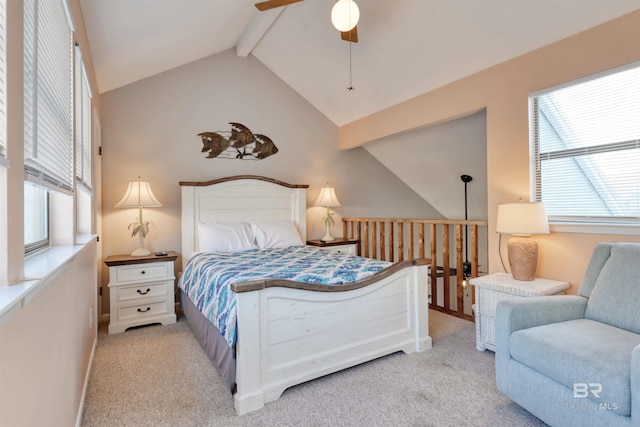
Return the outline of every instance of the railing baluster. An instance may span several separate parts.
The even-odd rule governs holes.
[[[403,261],[404,259],[404,226],[403,222],[398,222],[398,261]]]
[[[445,309],[451,309],[450,298],[450,254],[449,250],[450,246],[449,241],[449,225],[445,224],[442,231],[443,239],[442,245],[443,247],[443,284],[444,282],[443,290],[444,294],[443,296]]]
[[[395,222],[391,222],[390,226],[389,227],[389,261],[393,262],[395,261],[395,257],[396,245],[395,246],[396,238],[396,231]]]
[[[343,218],[343,234],[346,238],[359,240],[358,253],[368,257],[394,262],[430,256],[431,308],[471,320],[473,316],[465,313],[465,303],[475,302],[475,288],[467,292],[462,288],[464,261],[471,262],[471,277],[479,276],[479,226],[486,227],[487,221],[434,220],[379,218]],[[443,305],[438,305],[438,294],[444,293],[442,297]],[[463,234],[465,226],[471,230],[470,236]],[[452,270],[456,271],[455,285],[452,279]],[[455,302],[451,301],[455,286]],[[451,227],[456,227],[454,236]],[[455,257],[452,246],[455,245]],[[486,253],[486,248],[482,248],[482,252]]]
[[[377,239],[378,235],[377,234],[377,221],[373,221],[372,223],[371,236],[372,244],[371,253],[371,257],[375,259],[378,259],[377,252],[378,248]]]
[[[471,277],[477,277],[479,273],[478,246],[478,225],[471,225],[471,247],[472,258],[471,260],[472,266]],[[476,287],[471,285],[471,300],[472,304],[475,303],[475,295]]]
[[[384,261],[385,259],[386,261],[386,250],[385,246],[386,234],[386,226],[387,222],[385,221],[381,221],[380,226],[380,259]]]
[[[455,227],[456,255],[456,300],[456,311],[460,312],[464,312],[464,290],[462,286],[464,273],[463,272],[464,253],[463,248],[463,224],[456,224]]]
[[[369,221],[364,221],[363,240],[365,245],[364,248],[364,257],[369,257]]]
[[[436,232],[437,226],[434,222],[430,226],[430,233],[431,237],[430,244],[431,270],[431,300],[433,306],[438,306],[438,286],[437,279],[438,275],[437,264],[438,257],[437,256],[437,236]]]
[[[414,244],[413,226],[413,222],[408,222],[407,225],[407,235],[408,239],[407,246],[408,246],[407,250],[407,254],[408,258],[407,259],[411,260],[415,259]]]

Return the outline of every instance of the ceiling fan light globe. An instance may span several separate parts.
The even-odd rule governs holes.
[[[332,9],[331,16],[331,21],[335,28],[342,32],[350,31],[357,25],[359,18],[359,9],[356,3],[352,0],[338,0]]]

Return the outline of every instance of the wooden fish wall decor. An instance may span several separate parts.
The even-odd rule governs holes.
[[[233,158],[249,160],[258,160],[263,159],[277,153],[278,149],[274,143],[269,137],[259,134],[253,134],[250,129],[239,123],[230,122],[231,128],[231,132],[202,132],[197,135],[201,137],[203,145],[202,152],[208,152],[207,158]]]

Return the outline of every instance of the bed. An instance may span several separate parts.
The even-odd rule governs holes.
[[[237,335],[234,347],[230,346],[218,327],[196,308],[185,292],[181,291],[182,309],[195,335],[233,394],[236,411],[240,415],[259,409],[266,403],[278,399],[286,388],[398,351],[410,353],[431,348],[432,343],[428,328],[427,280],[430,260],[423,259],[396,263],[367,277],[339,286],[298,282],[285,279],[263,279],[231,284],[231,289],[235,294],[235,310]],[[303,240],[306,236],[306,185],[293,185],[260,176],[236,176],[205,182],[180,182],[182,194],[182,251],[184,272],[189,260],[200,252],[201,225],[231,222],[262,223],[269,222],[293,222]]]

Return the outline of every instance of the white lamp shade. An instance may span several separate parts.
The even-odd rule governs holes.
[[[330,187],[323,187],[317,199],[314,204],[314,206],[327,207],[327,208],[341,206],[341,205],[336,196],[334,188]]]
[[[121,208],[154,207],[162,207],[162,205],[156,198],[151,189],[149,182],[137,180],[139,181],[130,182],[126,191],[122,199],[113,207]]]
[[[352,30],[358,23],[360,13],[357,4],[352,0],[340,0],[332,7],[331,20],[335,28],[342,32],[346,32]]]
[[[544,234],[549,234],[549,226],[545,207],[543,203],[538,202],[530,203],[520,202],[518,203],[510,203],[498,205],[496,232],[503,234],[521,235]]]

